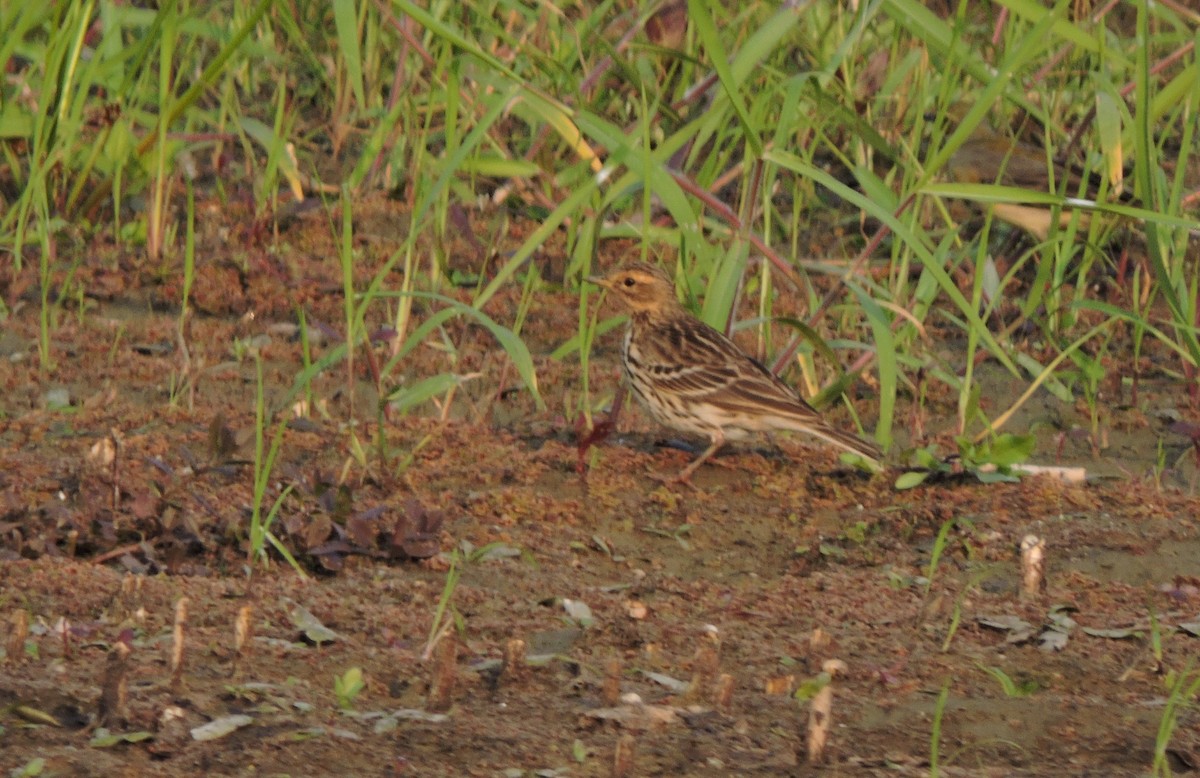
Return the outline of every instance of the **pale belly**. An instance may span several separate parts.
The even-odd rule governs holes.
[[[637,379],[626,370],[625,376],[633,394],[637,399],[639,404],[655,422],[682,432],[712,438],[719,431],[726,440],[740,440],[771,428],[762,423],[762,419],[741,414],[734,414],[708,403],[690,401],[686,404],[677,397],[658,392],[647,382]]]

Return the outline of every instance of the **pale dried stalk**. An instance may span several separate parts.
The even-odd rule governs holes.
[[[696,702],[709,699],[719,666],[719,659],[720,637],[715,627],[709,626],[701,635],[698,648],[693,659],[693,674],[688,688],[684,694],[684,702]]]
[[[112,727],[121,724],[125,717],[128,693],[128,659],[132,650],[124,641],[117,641],[108,655],[101,687],[97,724],[101,726]]]
[[[1021,594],[1022,598],[1033,598],[1039,596],[1044,589],[1045,541],[1034,534],[1028,534],[1022,539],[1021,548],[1022,584]]]
[[[120,462],[123,446],[123,440],[117,428],[112,428],[110,434],[113,445],[113,455],[111,464],[112,498],[111,508],[114,514],[114,529],[118,529],[118,518],[119,514],[117,510],[120,500],[120,487],[119,482]]]
[[[825,750],[828,742],[833,694],[833,680],[847,671],[847,665],[842,660],[826,660],[822,667],[823,671],[830,676],[830,680],[815,696],[810,706],[807,739],[807,754],[808,762],[814,765],[822,763],[825,757]]]
[[[185,629],[188,613],[188,598],[182,597],[176,602],[171,655],[171,684],[173,689],[178,689],[181,683],[183,670],[184,654]]]
[[[252,606],[246,605],[239,609],[235,624],[235,652],[240,656],[245,653],[249,643],[251,635],[251,624]]]
[[[19,662],[24,655],[24,645],[29,633],[29,623],[27,610],[19,609],[14,611],[10,619],[11,627],[6,646],[6,659],[10,662]]]
[[[233,663],[233,674],[237,675],[243,660],[248,653],[251,636],[251,625],[252,605],[244,605],[239,609],[235,621],[235,639]]]
[[[450,616],[447,617],[433,638],[426,646],[421,655],[422,661],[429,661],[434,655],[436,649],[440,642],[450,634],[454,627],[454,619]]]
[[[518,683],[526,679],[528,675],[528,667],[526,654],[527,646],[526,642],[518,638],[514,638],[507,641],[504,649],[503,662],[501,670],[501,677],[513,683]]]
[[[769,696],[779,696],[791,694],[795,686],[795,674],[784,674],[784,675],[768,677],[764,682],[764,693]]]
[[[602,687],[601,698],[602,704],[606,707],[614,707],[620,702],[620,695],[622,672],[622,665],[620,660],[615,658],[609,660],[605,668],[605,679]]]
[[[615,748],[611,774],[612,778],[628,778],[634,775],[634,761],[636,745],[636,739],[632,734],[626,733],[619,738]]]
[[[449,633],[437,643],[433,656],[434,662],[430,689],[426,709],[434,713],[444,713],[450,709],[456,678],[457,645],[453,633]]]
[[[713,687],[713,703],[715,708],[722,713],[727,714],[731,713],[732,703],[732,699],[735,686],[734,677],[730,674],[726,673],[722,673],[717,679]]]
[[[121,580],[116,607],[122,619],[133,619],[141,606],[142,600],[143,576],[127,573]]]

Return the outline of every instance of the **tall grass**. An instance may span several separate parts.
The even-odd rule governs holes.
[[[56,321],[55,274],[75,259],[61,241],[106,233],[153,258],[179,252],[166,213],[179,197],[179,154],[218,149],[240,159],[260,213],[271,218],[283,192],[341,191],[345,208],[381,187],[403,192],[410,206],[389,266],[406,269],[399,290],[381,272],[366,290],[346,285],[348,360],[364,340],[363,311],[386,303],[404,344],[437,333],[437,325],[413,321],[412,299],[441,292],[451,207],[476,208],[486,195],[535,225],[482,281],[466,308],[441,308],[434,316],[466,315],[490,324],[536,397],[536,379],[518,336],[522,317],[497,322],[484,312],[497,294],[520,277],[530,294],[529,259],[559,233],[565,237],[566,284],[574,289],[612,238],[634,239],[640,257],[672,265],[705,321],[728,330],[754,328],[758,346],[783,369],[795,368],[821,403],[834,399],[864,370],[878,377],[880,415],[868,414],[880,442],[893,441],[898,399],[915,392],[917,370],[959,396],[958,434],[992,434],[1011,417],[1012,407],[980,411],[973,365],[988,358],[1029,383],[1068,396],[1077,389],[1056,368],[1074,353],[1109,347],[1112,327],[1133,334],[1140,353],[1157,343],[1191,382],[1200,359],[1196,262],[1188,260],[1189,232],[1200,228],[1191,205],[1200,72],[1192,14],[1181,5],[1132,3],[1079,16],[1076,3],[961,2],[945,17],[912,0],[734,5],[687,2],[683,34],[670,39],[648,32],[655,5],[636,10],[612,1],[560,8],[511,4],[341,0],[328,4],[165,2],[154,10],[94,1],[68,4],[7,4],[0,12],[0,59],[9,71],[0,102],[0,183],[9,205],[0,218],[0,247],[18,271],[35,260],[42,280],[42,363],[50,368]],[[1048,165],[1061,151],[1106,182],[1094,204],[1057,183],[1043,191],[946,179],[954,153],[983,128],[1038,127]],[[1044,240],[1030,240],[1007,273],[996,271],[994,249],[1012,229],[985,217],[991,208],[1016,203],[1093,216],[1053,225]],[[1116,267],[1106,247],[1115,224],[1142,251],[1152,287],[1134,289],[1131,274],[1108,299],[1092,292]],[[579,333],[565,337],[564,359],[591,344],[594,315],[581,300]],[[932,332],[966,343],[966,360],[948,364],[929,345]],[[983,229],[968,236],[950,211],[962,201],[984,214]],[[340,181],[317,182],[312,174],[331,148],[340,157]],[[1131,203],[1107,196],[1131,165]],[[395,358],[380,377],[381,384],[395,385]],[[150,203],[142,212],[126,208],[136,195]],[[1015,333],[1034,333],[1030,349]]]

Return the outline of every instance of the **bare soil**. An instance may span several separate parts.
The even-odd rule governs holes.
[[[180,336],[176,276],[103,244],[82,247],[73,275],[56,275],[51,370],[38,368],[37,263],[0,278],[0,292],[13,312],[0,335],[0,606],[7,633],[0,682],[0,768],[12,775],[42,759],[40,775],[316,775],[525,776],[930,775],[995,776],[1140,776],[1148,773],[1162,742],[1172,771],[1186,773],[1200,761],[1200,715],[1185,704],[1168,739],[1159,736],[1174,682],[1194,668],[1200,605],[1200,550],[1192,459],[1156,418],[1162,408],[1194,419],[1175,384],[1148,374],[1137,398],[1106,398],[1107,446],[1094,453],[1085,410],[1039,399],[1014,428],[1039,430],[1038,463],[1086,465],[1094,477],[1076,486],[1041,477],[987,486],[963,475],[896,492],[894,471],[870,478],[805,440],[785,437],[731,450],[696,473],[696,489],[662,486],[648,476],[676,471],[690,458],[635,410],[579,464],[573,409],[582,389],[577,360],[548,358],[578,321],[574,297],[553,287],[562,260],[540,260],[545,279],[521,332],[534,354],[548,410],[538,410],[487,331],[457,319],[404,365],[408,381],[447,371],[472,375],[445,414],[429,403],[407,416],[379,414],[370,361],[360,354],[348,379],[345,361],[315,379],[308,415],[290,419],[265,497],[267,508],[290,486],[273,529],[307,576],[273,554],[269,567],[246,562],[253,499],[256,349],[263,355],[266,404],[274,411],[304,363],[294,310],[305,308],[315,359],[339,344],[342,284],[323,213],[270,238],[242,227],[202,236],[194,314]],[[806,739],[811,703],[792,695],[836,658],[847,667],[834,681],[829,747],[812,765]],[[394,247],[392,202],[361,206],[359,288]],[[1045,590],[1022,597],[1017,545],[1029,533],[1046,541]],[[953,426],[955,397],[929,397],[922,434],[946,444]],[[616,334],[607,334],[594,352],[592,386],[608,392],[616,385]],[[496,321],[512,322],[523,292],[516,283],[488,306]],[[334,680],[359,667],[365,687],[338,700]],[[182,665],[172,673],[175,617],[185,598]],[[198,727],[232,716],[237,727],[211,740]],[[988,397],[1014,397],[1013,384],[997,371]],[[864,419],[872,416],[869,385],[855,402]],[[237,649],[238,613],[248,614],[249,634]],[[442,601],[453,627],[434,628]],[[381,303],[369,326],[384,325]]]

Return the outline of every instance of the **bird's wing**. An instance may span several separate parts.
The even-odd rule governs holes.
[[[695,319],[687,319],[676,322],[662,330],[664,336],[653,370],[665,388],[685,398],[715,404],[736,412],[757,413],[767,412],[793,416],[819,418],[817,413],[766,367],[746,354],[723,334]]]
[[[735,382],[717,398],[719,403],[727,406],[732,410],[742,410],[791,418],[795,421],[803,423],[821,422],[820,414],[784,383],[758,362],[747,359],[747,365],[743,366]]]
[[[725,336],[697,320],[691,318],[656,326],[654,338],[640,338],[636,355],[629,355],[639,361],[639,367],[654,376],[654,381],[662,390],[675,394],[685,400],[709,404],[725,410],[732,418],[759,419],[775,417],[775,426],[808,432],[829,442],[876,460],[880,453],[875,445],[832,427],[803,399],[762,364],[747,355]]]
[[[709,398],[709,402],[735,415],[739,414],[749,418],[774,418],[767,426],[778,427],[807,432],[828,442],[878,462],[882,454],[875,444],[832,426],[808,403],[759,363],[747,358],[752,368],[742,370],[737,380],[725,390]]]
[[[706,400],[711,396],[728,390],[740,378],[736,363],[737,358],[745,358],[732,342],[713,329],[695,319],[682,319],[667,323],[657,323],[649,332],[653,335],[634,338],[635,346],[630,349],[628,357],[653,378],[653,382],[666,391],[687,400]]]

